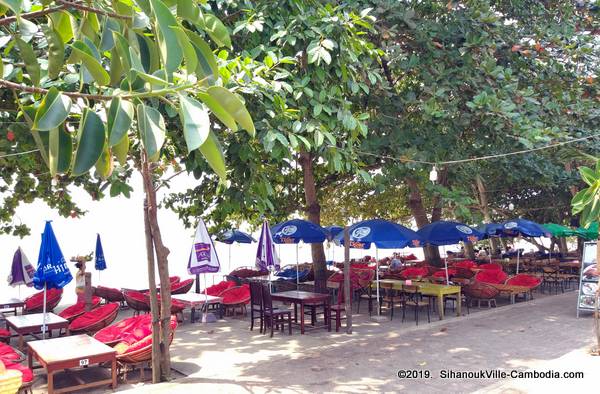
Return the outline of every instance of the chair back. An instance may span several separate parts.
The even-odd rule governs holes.
[[[254,281],[250,281],[249,285],[250,287],[251,302],[251,306],[258,306],[262,307],[263,303],[262,290],[262,284],[259,282]]]
[[[421,295],[419,291],[419,286],[415,285],[403,285],[402,288],[402,292],[403,296],[406,296],[405,302],[407,301],[412,302],[416,302],[420,301],[421,297]]]
[[[260,284],[261,288],[262,302],[263,307],[265,311],[269,312],[273,310],[273,304],[270,290],[268,285],[266,284]]]

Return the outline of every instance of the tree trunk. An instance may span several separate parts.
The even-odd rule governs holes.
[[[490,213],[486,190],[483,181],[482,177],[480,175],[476,175],[476,183],[479,196],[480,205],[483,216],[486,223],[492,223],[492,218]],[[500,247],[499,243],[498,238],[492,237],[490,238],[491,244],[491,249],[490,254],[493,256]]]
[[[169,249],[164,246],[158,221],[157,214],[156,192],[151,172],[150,165],[144,152],[142,154],[142,174],[146,196],[146,210],[145,210],[147,222],[146,231],[150,230],[150,241],[156,254],[156,260],[159,274],[161,291],[160,308],[160,320],[158,348],[159,356],[159,363],[160,381],[166,381],[170,379],[170,357],[169,346],[171,333],[170,332],[171,306],[171,288],[168,269],[168,259]],[[151,297],[156,303],[156,294],[154,268],[152,264],[152,282],[148,284],[151,290],[154,286],[154,294],[151,293]],[[158,366],[153,364],[153,371]],[[152,253],[152,261],[155,257]],[[153,319],[157,317],[153,314]],[[156,307],[158,313],[158,305]]]
[[[466,242],[462,243],[464,244],[465,257],[471,260],[474,260],[475,258],[474,246],[472,242]]]
[[[414,178],[406,177],[406,182],[409,188],[408,205],[412,215],[419,229],[420,229],[429,224],[430,224],[425,208],[423,205],[421,193],[417,182]],[[425,258],[429,263],[438,266],[442,266],[438,247],[427,245],[423,247]]]
[[[303,173],[303,181],[305,196],[305,201],[307,217],[310,222],[320,225],[320,212],[321,208],[318,199],[314,174],[313,162],[313,158],[311,154],[302,150],[299,155],[299,164],[301,165]],[[311,248],[315,282],[315,288],[318,290],[326,289],[326,260],[323,243],[312,243]]]

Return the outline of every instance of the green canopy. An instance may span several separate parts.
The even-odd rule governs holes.
[[[580,236],[577,229],[575,230],[565,226],[553,223],[548,223],[543,225],[543,227],[555,237],[559,237]]]
[[[586,229],[582,227],[581,227],[576,230],[575,230],[577,235],[585,239],[590,240],[598,239],[598,234],[599,224],[598,222],[594,222]]]

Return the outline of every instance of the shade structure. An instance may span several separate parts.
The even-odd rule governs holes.
[[[221,234],[217,237],[217,241],[222,242],[227,244],[240,243],[244,243],[248,244],[250,243],[257,242],[252,236],[242,231],[236,229],[232,229],[225,232]]]
[[[46,294],[48,288],[53,288],[60,289],[67,285],[73,279],[56,238],[51,225],[51,221],[46,221],[38,258],[38,266],[33,278],[33,284],[35,288],[39,290],[44,289],[43,302],[43,311],[44,317],[42,327],[42,339],[45,339],[46,325]]]
[[[452,245],[462,242],[477,242],[486,236],[482,233],[474,228],[458,222],[448,221],[436,221],[418,230],[417,233],[422,238],[423,242],[437,246]]]
[[[339,234],[344,230],[344,227],[336,225],[331,225],[333,226],[327,226],[323,228],[326,232],[328,241],[331,241]]]
[[[273,241],[278,244],[287,243],[293,243],[297,244],[301,241],[305,243],[323,243],[327,237],[326,231],[318,225],[306,220],[300,219],[293,219],[278,224],[272,227]]]
[[[100,234],[97,234],[96,244],[95,255],[95,269],[99,271],[105,270],[107,267],[100,236]]]
[[[380,219],[372,219],[359,222],[353,225],[349,229],[350,248],[367,249],[373,244],[378,248],[387,249],[400,249],[408,246],[417,247],[421,246],[423,240],[421,236],[416,232],[396,223]],[[344,245],[343,232],[338,234],[335,238],[337,244]]]
[[[508,220],[501,223],[502,227],[501,231],[507,236],[511,236],[536,237],[551,237],[550,232],[539,224],[525,219],[515,219],[511,220]]]
[[[200,217],[197,227],[188,263],[188,273],[196,275],[206,273],[215,273],[220,271],[220,264],[214,245],[203,220]]]
[[[33,277],[35,273],[35,270],[22,250],[19,246],[14,255],[11,267],[11,272],[8,278],[8,284],[13,287],[21,285],[31,286],[33,282]]]
[[[477,226],[477,230],[482,233],[484,234],[484,238],[497,237],[502,237],[506,236],[502,231],[502,224],[498,223],[489,223],[487,224],[483,224],[479,226]]]
[[[267,271],[271,272],[280,269],[279,259],[275,250],[275,246],[267,220],[265,219],[262,226],[260,238],[259,237],[256,259],[256,266],[262,271]]]
[[[599,223],[597,222],[592,222],[587,229],[582,227],[580,227],[576,230],[576,235],[583,238],[587,240],[593,240],[598,239],[598,235]]]
[[[577,236],[577,230],[561,225],[553,223],[548,223],[543,225],[542,225],[552,236],[557,237],[564,237]]]

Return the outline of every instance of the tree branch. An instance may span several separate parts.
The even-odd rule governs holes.
[[[69,1],[65,0],[54,0],[58,3],[84,11],[86,11],[101,15],[103,15],[119,19],[124,19],[128,20],[133,19],[129,16],[120,14],[92,7],[79,3]]]
[[[65,9],[68,6],[64,5],[53,7],[33,12],[21,14],[20,17],[28,20],[33,19],[55,12]],[[7,25],[11,23],[16,22],[17,18],[16,16],[11,16],[9,17],[5,17],[0,19],[0,26]]]

